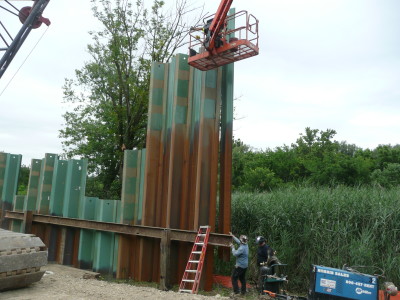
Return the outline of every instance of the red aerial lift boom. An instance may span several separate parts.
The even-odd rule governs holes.
[[[189,55],[188,64],[196,68],[205,71],[259,54],[258,41],[258,20],[252,15],[247,13],[247,11],[241,11],[230,16],[227,15],[232,4],[233,0],[222,0],[215,15],[212,15],[205,18],[204,27],[192,27],[189,34],[190,38],[189,47]]]

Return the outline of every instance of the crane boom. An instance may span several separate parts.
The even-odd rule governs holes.
[[[8,67],[18,51],[33,28],[38,28],[42,22],[49,26],[51,22],[47,19],[42,17],[43,12],[50,0],[35,0],[33,7],[25,7],[19,11],[19,18],[23,24],[21,28],[15,37],[12,41],[10,45],[7,44],[2,36],[1,36],[7,47],[0,50],[5,51],[0,61],[0,78],[2,77]],[[7,32],[8,36],[10,34]],[[1,24],[3,27],[4,28],[3,24]]]

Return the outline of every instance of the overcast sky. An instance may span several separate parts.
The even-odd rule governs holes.
[[[329,128],[337,130],[336,140],[344,140],[364,148],[374,148],[380,144],[400,144],[400,17],[400,0],[235,0],[232,5],[237,11],[244,9],[254,14],[260,21],[260,55],[235,63],[235,96],[241,98],[236,103],[236,120],[234,124],[234,136],[257,149],[271,148],[293,143],[306,127],[324,130]],[[43,158],[45,153],[62,153],[62,147],[58,134],[63,122],[62,114],[67,109],[62,102],[62,86],[65,78],[73,78],[75,69],[80,69],[89,58],[85,46],[91,42],[88,32],[98,26],[92,15],[89,1],[75,0],[61,1],[51,0],[43,15],[53,22],[47,31],[44,25],[32,32],[0,81],[0,147],[0,151],[23,155],[23,163],[29,165],[32,158]],[[0,9],[0,20],[15,32],[20,28],[19,20]],[[217,10],[218,1],[207,1],[205,10],[211,13]],[[42,35],[42,39],[22,67],[16,72]],[[20,8],[31,2],[13,2]],[[3,93],[6,86],[15,74],[14,78]]]

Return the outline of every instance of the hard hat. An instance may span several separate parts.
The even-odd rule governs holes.
[[[256,244],[260,245],[261,244],[266,241],[264,237],[262,236],[257,236],[256,240]]]
[[[246,235],[240,235],[239,239],[242,244],[247,244],[248,239]]]

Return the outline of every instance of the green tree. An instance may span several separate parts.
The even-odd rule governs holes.
[[[376,163],[376,168],[382,170],[388,166],[388,164],[393,163],[400,163],[400,145],[390,146],[392,145],[380,145],[373,151],[372,156]]]
[[[305,130],[305,134],[300,134],[300,136],[292,146],[297,154],[299,161],[301,165],[300,170],[300,176],[304,178],[309,178],[312,182],[320,184],[327,184],[333,180],[332,173],[336,172],[337,166],[335,162],[335,155],[338,151],[339,145],[337,141],[332,140],[337,131],[328,128],[326,131],[321,131],[317,129],[310,129],[308,126]]]
[[[386,167],[382,170],[378,169],[374,170],[371,175],[371,178],[374,183],[379,185],[383,187],[391,187],[400,185],[400,164],[398,163],[388,163]]]
[[[75,78],[66,80],[63,88],[65,102],[71,104],[72,109],[64,114],[65,126],[60,132],[65,154],[69,157],[87,157],[89,161],[88,169],[91,176],[91,183],[88,188],[92,187],[96,192],[103,191],[100,197],[119,197],[120,181],[124,149],[141,148],[145,146],[150,71],[151,61],[167,62],[173,54],[182,44],[187,34],[184,18],[188,12],[186,0],[178,1],[174,15],[169,15],[163,11],[164,2],[154,0],[150,9],[146,8],[143,0],[132,1],[128,0],[92,0],[93,13],[102,26],[103,30],[91,32],[93,43],[87,46],[91,59],[79,70],[75,70]]]
[[[248,157],[251,152],[251,150],[249,146],[245,144],[239,139],[233,141],[232,156],[232,186],[234,190],[244,185],[244,177],[245,167],[248,161]]]
[[[287,145],[281,146],[283,147],[278,147],[273,150],[268,149],[266,153],[268,157],[268,165],[269,169],[275,173],[277,177],[281,179],[285,183],[302,181],[300,180],[304,179],[301,176],[302,170],[302,166],[300,162],[298,153],[291,147]]]

